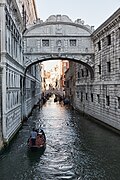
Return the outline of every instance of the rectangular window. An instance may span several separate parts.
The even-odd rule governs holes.
[[[78,72],[78,78],[80,78],[80,72]]]
[[[106,96],[106,105],[109,106],[110,104],[110,97],[108,96]]]
[[[77,98],[79,98],[79,92],[77,92]]]
[[[8,51],[10,54],[10,36],[8,39]]]
[[[100,103],[100,96],[101,95],[97,94],[97,102]]]
[[[118,109],[120,109],[120,97],[118,97]]]
[[[81,103],[83,100],[83,92],[81,92]]]
[[[86,92],[86,100],[88,100],[88,94]]]
[[[42,40],[42,46],[44,47],[48,47],[49,45],[49,40]]]
[[[107,44],[108,46],[111,45],[111,37],[110,33],[107,37]]]
[[[120,97],[118,97],[118,109],[120,109]]]
[[[82,68],[81,71],[82,77],[84,77],[84,70]]]
[[[76,39],[72,39],[71,41],[70,39],[70,46],[76,46]]]
[[[107,72],[111,72],[111,65],[110,61],[108,62],[107,63]]]
[[[118,35],[119,33],[118,37],[120,40],[120,28],[118,28]]]
[[[118,61],[119,65],[119,70],[120,68],[120,58],[118,59],[119,63]]]
[[[91,93],[91,102],[93,102],[93,93]]]
[[[100,75],[101,73],[101,65],[98,65],[98,69]]]
[[[101,41],[99,41],[98,44],[98,51],[102,50],[101,49]]]

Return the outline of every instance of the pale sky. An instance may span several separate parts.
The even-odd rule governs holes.
[[[107,19],[119,8],[120,8],[120,0],[73,0],[36,0],[36,4],[38,15],[39,18],[44,21],[51,15],[58,15],[56,14],[67,15],[73,22],[77,19],[81,19],[84,20],[85,24],[87,24],[91,26],[94,26],[95,30],[98,27]]]

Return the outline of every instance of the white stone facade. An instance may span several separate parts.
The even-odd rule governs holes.
[[[20,74],[22,75],[23,74],[23,70],[22,68],[23,64],[22,51],[22,38],[21,33],[22,25],[21,23],[22,19],[16,11],[17,11],[15,2],[13,3],[6,3],[6,1],[1,1],[4,3],[0,3],[0,18],[1,38],[1,60],[0,65],[2,70],[1,72],[2,76],[1,81],[2,86],[2,90],[1,92],[2,96],[1,103],[2,101],[1,116],[1,121],[2,129],[1,127],[2,135],[2,136],[5,141],[9,139],[15,132],[20,126],[21,120],[21,112],[20,91]]]
[[[19,10],[20,6],[24,5],[20,3],[18,7],[18,4],[20,1],[13,0],[15,1],[3,0],[1,1],[0,2],[0,97],[1,101],[0,108],[0,145],[4,142],[8,142],[10,140],[20,127],[24,116],[27,116],[30,112],[34,105],[38,100],[40,96],[40,92],[41,80],[39,70],[40,70],[39,65],[35,66],[32,67],[30,71],[26,75],[26,80],[32,87],[32,81],[35,86],[32,88],[28,86],[31,91],[31,95],[28,99],[23,97],[24,96],[23,87],[24,72],[25,72],[23,56],[22,37],[22,31],[23,33],[25,26],[24,28],[23,18],[20,9]],[[29,103],[28,110],[25,109],[23,105]]]

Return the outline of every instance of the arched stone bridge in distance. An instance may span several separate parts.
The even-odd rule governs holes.
[[[51,93],[56,95],[60,97],[63,97],[64,95],[64,91],[59,89],[50,89],[45,91],[44,90],[45,95],[50,94]]]
[[[78,18],[74,23],[68,16],[64,15],[52,15],[44,22],[39,20],[37,23],[28,28],[28,29],[24,34],[23,39],[24,37],[24,58],[25,72],[26,72],[28,68],[34,64],[49,60],[65,60],[74,61],[79,63],[82,64],[87,67],[90,72],[92,78],[94,77],[94,73],[93,69],[94,63],[94,51],[93,44],[91,39],[91,35],[93,31],[93,27],[91,27],[88,25],[84,25],[84,22]]]

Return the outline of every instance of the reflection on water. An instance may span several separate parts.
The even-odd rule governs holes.
[[[33,112],[27,123],[25,123],[20,131],[9,147],[4,153],[0,155],[0,179],[3,180],[69,180],[120,180],[120,173],[119,168],[120,164],[120,160],[119,156],[120,152],[120,136],[91,121],[90,121],[83,117],[77,112],[56,102],[55,104],[52,97],[41,109],[36,108]],[[47,142],[46,149],[42,153],[38,151],[34,152],[29,151],[27,147],[27,140],[34,123],[41,125],[46,134]]]

